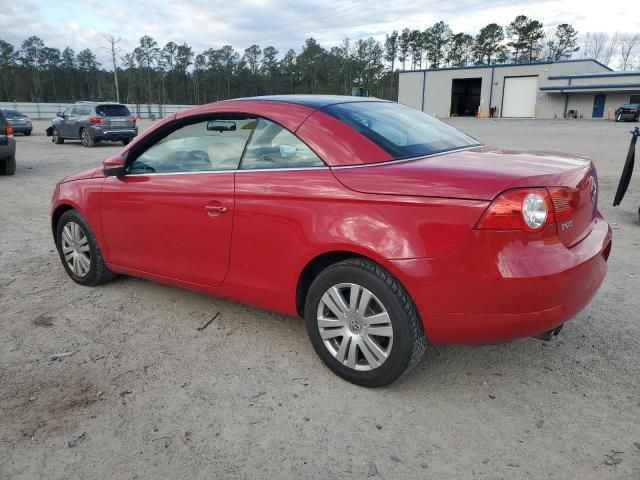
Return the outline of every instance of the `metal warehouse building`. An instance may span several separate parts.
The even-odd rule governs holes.
[[[616,108],[626,103],[640,103],[640,72],[616,72],[596,60],[582,59],[565,61],[491,65],[460,68],[448,68],[400,72],[398,102],[439,117],[458,116],[489,116],[490,108],[495,107],[497,117],[512,118],[540,118],[549,119],[573,116],[580,118],[612,118]]]

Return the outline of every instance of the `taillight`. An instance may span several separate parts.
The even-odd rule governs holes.
[[[562,187],[549,187],[548,190],[550,194],[554,209],[555,217],[556,221],[559,222],[571,216],[574,211],[573,194],[570,189]]]
[[[503,193],[492,203],[476,225],[476,229],[491,230],[521,230],[529,232],[539,232],[547,225],[554,222],[554,208],[550,195],[546,188],[511,189]]]
[[[9,136],[13,136],[14,132],[13,127],[11,124],[7,123],[6,128],[6,135]]]
[[[131,117],[130,120],[132,123],[136,123],[137,122],[137,118],[135,117]]]
[[[103,122],[104,120],[103,118],[97,117],[91,117],[88,119],[90,123],[94,124],[98,124]]]

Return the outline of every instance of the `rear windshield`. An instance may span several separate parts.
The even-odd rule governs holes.
[[[5,117],[10,118],[21,118],[25,116],[25,115],[16,110],[3,110]]]
[[[131,116],[130,112],[126,106],[122,105],[98,105],[96,108],[96,113],[99,115],[109,117],[124,117]]]
[[[336,118],[361,133],[382,148],[395,159],[401,159],[422,156],[481,144],[477,140],[438,120],[433,117],[416,110],[397,103],[387,102],[354,102],[331,105],[322,111]]]

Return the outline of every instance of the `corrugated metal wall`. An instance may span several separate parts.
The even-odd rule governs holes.
[[[591,60],[526,65],[490,66],[478,68],[432,70],[400,73],[399,80],[399,102],[417,109],[422,109],[423,103],[425,112],[436,116],[445,117],[450,116],[452,86],[453,79],[472,78],[482,78],[480,111],[483,116],[488,116],[490,106],[498,107],[498,115],[502,110],[504,81],[505,77],[534,75],[538,77],[538,89],[544,86],[567,85],[568,79],[551,80],[547,77],[588,73],[609,72],[605,67]],[[566,96],[561,93],[553,93],[537,90],[535,117],[547,119],[560,118],[564,115]],[[576,93],[568,93],[567,110],[575,109],[586,118],[591,118],[594,97],[594,93]],[[572,79],[572,85],[587,84],[616,84],[637,82],[636,77],[599,77],[586,79]],[[602,92],[607,95],[604,115],[605,119],[610,108],[612,112],[620,105],[629,101],[629,94]],[[422,97],[423,89],[424,78],[424,102]]]
[[[20,102],[14,103],[0,102],[0,109],[16,109],[34,119],[49,119],[55,117],[57,112],[62,112],[67,108],[74,104],[66,103],[32,103]],[[193,107],[193,105],[158,105],[136,104],[126,104],[132,114],[141,119],[158,118],[177,113],[179,111]]]

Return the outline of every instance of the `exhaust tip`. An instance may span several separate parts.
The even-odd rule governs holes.
[[[564,324],[561,325],[553,329],[546,331],[532,337],[533,338],[545,341],[549,341],[561,331],[564,325]]]

